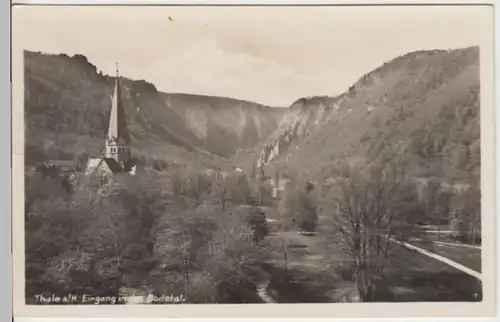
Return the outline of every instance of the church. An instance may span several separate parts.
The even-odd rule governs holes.
[[[105,151],[103,155],[93,158],[89,158],[85,172],[86,175],[95,175],[99,177],[106,177],[120,173],[126,173],[134,176],[136,170],[137,164],[136,160],[132,156],[130,134],[127,127],[127,122],[124,108],[122,102],[120,82],[118,72],[118,65],[117,71],[112,99],[110,116],[108,129],[104,139],[105,147]]]

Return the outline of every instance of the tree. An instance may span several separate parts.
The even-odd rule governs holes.
[[[254,163],[252,163],[251,177],[250,179],[253,183],[257,178],[257,173],[256,164]]]
[[[249,221],[252,217],[239,216],[231,207],[222,213],[218,205],[208,202],[194,208],[181,206],[170,207],[160,221],[158,228],[158,236],[155,251],[155,256],[163,268],[156,278],[160,283],[157,288],[157,292],[164,293],[181,292],[187,296],[189,303],[206,303],[250,301],[255,295],[255,283],[265,278],[265,274],[260,267],[260,263],[265,260],[265,249],[255,244],[255,236]]]
[[[205,274],[205,263],[203,259],[206,246],[213,237],[213,233],[217,229],[216,218],[208,216],[219,208],[209,205],[203,205],[199,206],[179,203],[175,203],[168,207],[159,221],[156,230],[156,236],[154,256],[157,262],[158,270],[151,280],[155,290],[160,294],[185,294],[190,303],[211,302],[215,297],[215,290],[211,282],[211,278]],[[204,282],[200,277],[206,278]]]
[[[246,176],[244,175],[235,175],[227,178],[223,181],[223,186],[228,194],[232,202],[237,203],[248,203],[252,196],[250,186]]]
[[[220,303],[237,302],[257,301],[255,293],[256,284],[268,278],[267,275],[263,270],[260,265],[266,258],[266,249],[258,246],[254,243],[253,235],[251,229],[241,221],[241,219],[234,216],[227,216],[214,233],[213,237],[203,250],[199,252],[200,256],[198,260],[203,262],[204,271],[209,273],[215,283],[215,288],[217,291],[216,301]]]
[[[196,176],[182,175],[173,178],[171,172],[157,172],[153,171],[135,176],[115,176],[111,181],[104,185],[90,177],[83,178],[70,196],[54,196],[50,194],[36,194],[38,184],[28,187],[33,193],[26,215],[26,267],[27,294],[54,293],[83,293],[99,295],[118,295],[123,287],[134,288],[146,287],[156,294],[186,294],[190,303],[201,303],[255,301],[255,284],[266,277],[259,264],[265,260],[266,250],[255,242],[266,233],[265,216],[254,209],[253,217],[234,216],[235,205],[228,196],[230,192],[220,181],[208,184],[213,193],[192,193],[191,187],[197,190]],[[174,192],[184,180],[188,181],[186,194],[176,196]],[[237,179],[229,187],[239,188]]]
[[[252,198],[258,205],[262,205],[268,202],[272,197],[272,188],[270,184],[266,181],[260,180],[256,180],[252,182],[251,187],[250,185],[251,190],[250,195],[251,193]]]
[[[49,176],[46,176],[42,173],[37,172],[31,176],[26,176],[25,187],[25,209],[27,214],[29,212],[33,204],[38,200],[46,200],[52,197],[63,197],[67,196],[67,192],[64,188],[63,184],[59,177],[53,178]]]
[[[458,194],[454,196],[455,208],[453,220],[450,223],[451,230],[455,231],[454,237],[463,242],[475,244],[481,241],[481,198],[479,189],[472,187],[462,194]]]
[[[412,233],[415,227],[408,217],[417,202],[416,188],[413,182],[408,181],[401,169],[397,167],[397,163],[391,162],[383,166],[375,164],[345,164],[342,170],[337,172],[345,175],[335,179],[335,186],[328,192],[323,208],[330,220],[329,228],[332,235],[336,237],[340,247],[351,258],[355,273],[357,287],[362,301],[372,301],[377,298],[384,275],[384,271],[392,241],[395,236],[401,238],[405,236],[397,236],[401,232]]]
[[[38,199],[34,201],[27,213],[25,219],[25,261],[26,291],[27,299],[31,301],[33,295],[50,292],[55,293],[60,291],[57,286],[61,280],[64,282],[63,277],[55,275],[61,270],[57,269],[50,269],[55,267],[54,259],[60,256],[69,250],[70,245],[69,241],[74,241],[76,237],[76,231],[78,228],[78,218],[68,216],[70,209],[66,199],[59,197],[52,197],[45,199]]]
[[[481,208],[481,190],[475,187],[473,187],[467,191],[468,209],[470,216],[472,217],[470,229],[470,234],[471,238],[470,242],[474,244],[481,243],[482,237],[481,233],[482,233]]]
[[[298,203],[298,219],[297,224],[299,229],[310,232],[316,231],[318,219],[317,208],[316,206],[317,200],[315,200],[313,192],[314,186],[311,182],[306,182],[302,191],[299,196]]]
[[[280,212],[282,217],[286,218],[287,226],[297,228],[306,231],[312,232],[316,230],[318,218],[317,210],[315,205],[317,202],[314,197],[312,187],[309,182],[303,183],[296,182],[288,186],[279,204]]]
[[[440,210],[440,202],[442,191],[442,183],[440,179],[436,177],[431,177],[427,182],[423,190],[422,196],[423,196],[422,200],[425,206],[425,212],[429,221],[433,224],[439,227],[442,217]]]
[[[89,271],[80,273],[91,274],[95,282],[100,284],[100,287],[95,289],[93,293],[107,295],[118,295],[121,287],[142,285],[145,274],[149,271],[151,264],[151,245],[153,237],[151,233],[154,218],[152,218],[154,206],[148,198],[151,193],[143,186],[141,190],[142,194],[136,193],[133,185],[127,185],[117,179],[97,191],[84,187],[80,187],[73,200],[73,204],[79,207],[79,212],[75,210],[73,215],[77,215],[86,223],[80,227],[80,233],[75,244],[79,253],[89,254],[90,262]]]
[[[144,284],[144,278],[154,265],[152,254],[156,233],[158,218],[171,201],[171,193],[159,177],[149,176],[125,177],[116,176],[111,183],[103,186],[91,178],[82,179],[71,196],[54,197],[44,200],[38,198],[26,214],[26,223],[27,241],[26,245],[27,279],[27,294],[51,292],[55,294],[68,293],[91,293],[97,295],[118,295],[121,286],[136,286]]]
[[[258,207],[253,207],[249,215],[247,220],[249,225],[252,230],[253,238],[254,242],[257,244],[268,234],[268,230],[266,218],[266,214]]]

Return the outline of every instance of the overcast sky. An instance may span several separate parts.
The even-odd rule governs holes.
[[[275,106],[287,106],[300,97],[316,95],[337,95],[344,91],[361,76],[385,62],[407,52],[423,49],[450,49],[478,45],[480,36],[492,14],[489,7],[400,7],[75,7],[23,7],[14,9],[14,28],[19,28],[31,35],[24,45],[24,49],[53,53],[82,54],[106,74],[114,74],[115,62],[119,62],[121,75],[134,79],[146,79],[162,91],[224,96],[248,100]]]

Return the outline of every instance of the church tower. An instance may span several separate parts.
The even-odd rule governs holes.
[[[126,167],[131,158],[131,141],[127,126],[125,111],[122,105],[121,92],[118,70],[118,65],[117,63],[115,84],[114,89],[108,130],[105,142],[105,158],[114,159],[120,166],[123,171]]]

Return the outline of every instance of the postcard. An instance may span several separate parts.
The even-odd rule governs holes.
[[[485,5],[331,6],[66,6],[25,5],[12,9],[14,313],[16,317],[346,317],[493,316],[495,307],[494,194],[493,7]]]

